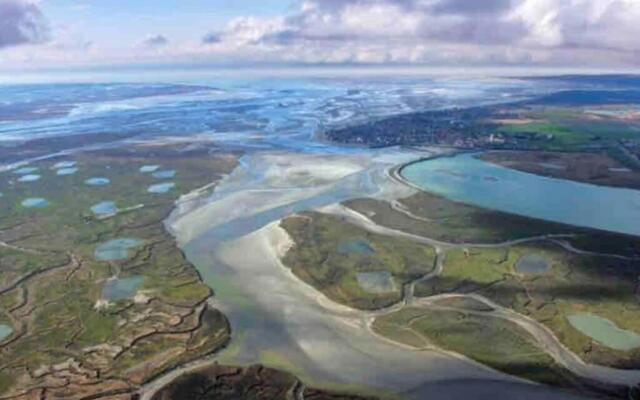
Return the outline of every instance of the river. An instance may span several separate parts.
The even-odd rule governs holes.
[[[409,182],[428,191],[445,196],[450,199],[482,207],[535,218],[626,234],[640,235],[640,191],[630,189],[606,187],[540,176],[511,169],[487,162],[478,158],[473,154],[467,153],[451,157],[442,157],[413,163],[403,168],[400,174]]]

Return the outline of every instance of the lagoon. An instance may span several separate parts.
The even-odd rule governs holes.
[[[592,228],[640,236],[640,191],[628,189],[599,186],[565,180],[550,178],[522,172],[483,161],[472,154],[467,153],[451,157],[444,157],[416,162],[408,165],[401,170],[402,177],[411,183],[427,191],[435,193],[456,201],[524,216]],[[495,179],[486,180],[487,176]],[[605,208],[607,212],[601,212]]]
[[[157,179],[167,179],[175,177],[177,171],[173,170],[162,170],[164,171],[159,171],[152,173],[152,176]]]
[[[158,194],[162,193],[166,193],[170,190],[175,186],[175,183],[171,182],[167,182],[169,183],[156,184],[149,186],[148,191],[150,193],[154,193]]]
[[[28,198],[24,200],[23,200],[21,204],[23,207],[30,208],[41,208],[45,207],[49,204],[48,200],[47,200],[43,198]]]
[[[548,260],[542,256],[535,254],[528,254],[521,257],[517,262],[515,266],[518,273],[531,275],[542,274],[548,271],[551,266]]]
[[[57,170],[56,174],[59,176],[65,176],[75,174],[78,170],[78,168],[74,167],[70,167],[66,168],[61,168]]]
[[[102,298],[110,301],[114,301],[126,299],[133,297],[137,292],[138,288],[144,281],[144,276],[132,276],[125,278],[113,278],[108,280],[103,287],[102,292]]]
[[[10,336],[13,331],[12,327],[10,325],[6,324],[0,324],[0,341],[2,341],[8,337]]]
[[[103,201],[92,206],[91,209],[92,212],[97,215],[105,215],[114,214],[117,210],[117,208],[114,202],[110,201]]]
[[[141,167],[140,166],[139,172],[143,173],[147,173],[156,171],[156,170],[161,167],[158,165],[145,165]]]
[[[85,184],[92,186],[101,186],[106,185],[110,183],[110,181],[108,178],[98,177],[92,177],[94,178],[90,178],[85,181]]]
[[[593,314],[585,313],[570,315],[568,319],[571,325],[579,331],[605,346],[613,349],[626,351],[640,347],[640,334],[632,331],[624,330],[615,325],[612,321]]]
[[[95,249],[94,254],[97,260],[106,261],[114,261],[126,259],[129,257],[130,249],[139,246],[142,242],[141,240],[133,238],[119,238],[117,239],[111,240],[100,245]]]
[[[28,174],[22,176],[17,180],[20,182],[34,182],[40,180],[41,176],[37,174]]]
[[[77,163],[76,161],[62,161],[53,165],[52,169],[62,169],[75,167]]]
[[[38,169],[37,167],[24,167],[14,170],[13,173],[16,174],[21,175],[30,174],[39,170]]]

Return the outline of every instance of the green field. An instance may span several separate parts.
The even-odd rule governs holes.
[[[521,110],[522,118],[532,118],[533,122],[521,124],[505,124],[498,127],[498,132],[508,136],[517,136],[522,137],[520,145],[526,148],[535,148],[547,150],[578,151],[582,148],[589,147],[609,148],[616,141],[622,139],[638,139],[640,135],[640,124],[634,121],[626,121],[618,119],[601,117],[596,119],[591,114],[586,114],[582,108],[544,107],[534,107]],[[547,139],[546,135],[554,135]]]
[[[632,263],[612,258],[574,255],[553,244],[538,243],[493,249],[471,248],[467,250],[456,250],[447,252],[442,275],[416,285],[416,296],[429,296],[446,293],[470,293],[479,294],[503,306],[533,318],[549,327],[563,344],[588,362],[622,368],[637,368],[640,364],[640,348],[623,351],[610,348],[590,338],[573,327],[568,320],[568,316],[578,313],[589,313],[606,318],[622,329],[640,333],[640,304],[637,299],[637,267]],[[546,259],[550,269],[545,273],[531,274],[517,272],[516,264],[524,256],[533,254]]]

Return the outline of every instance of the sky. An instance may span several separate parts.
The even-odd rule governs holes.
[[[639,69],[640,62],[640,0],[152,0],[0,0],[0,69],[14,70],[98,66],[146,65],[173,66],[205,65],[220,66],[326,65],[348,65],[460,67],[494,66]]]

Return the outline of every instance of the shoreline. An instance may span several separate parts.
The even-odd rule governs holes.
[[[239,260],[243,258],[243,274],[251,273],[251,268],[259,267],[255,273],[262,274],[270,274],[269,279],[275,279],[273,272],[269,273],[270,268],[275,267],[280,270],[279,274],[288,277],[284,280],[294,282],[292,287],[283,286],[279,289],[263,285],[265,290],[277,293],[293,291],[307,293],[303,296],[311,300],[314,304],[324,311],[321,320],[327,323],[327,317],[330,319],[337,318],[337,321],[333,322],[329,325],[342,331],[346,330],[351,333],[346,344],[359,337],[362,337],[364,328],[367,335],[374,336],[367,328],[367,315],[359,313],[348,307],[336,303],[336,304],[310,285],[300,285],[300,282],[304,283],[297,278],[290,269],[283,265],[280,259],[282,252],[286,250],[291,244],[291,238],[287,237],[283,239],[275,232],[275,228],[282,230],[279,226],[280,218],[279,218],[258,229],[240,237],[227,244],[221,256],[225,264],[237,265]],[[424,354],[420,356],[421,361],[418,363],[428,370],[428,366],[433,366],[434,362],[424,361],[431,357],[435,357],[434,361],[444,356],[448,359],[455,358],[459,362],[463,362],[470,367],[467,372],[482,370],[488,371],[493,378],[488,377],[480,378],[483,382],[487,379],[491,380],[495,380],[497,375],[504,378],[503,382],[522,380],[529,386],[540,386],[537,383],[506,375],[487,366],[476,362],[456,353],[455,356],[441,349],[426,350]],[[155,382],[149,382],[149,385],[166,385],[183,374],[217,362],[221,354],[218,352],[203,360],[196,361],[192,364],[188,364],[182,367],[187,370],[178,368],[175,372],[170,372],[169,375],[160,377]],[[405,187],[423,191],[425,190],[411,185],[401,177],[399,172],[405,166],[413,163],[445,156],[451,157],[460,154],[457,153],[453,154],[439,154],[412,160],[412,161],[385,168],[386,172],[384,175],[387,179],[392,179],[395,183],[400,183]],[[298,356],[294,356],[290,365],[294,366],[304,372],[302,375],[296,374],[299,378],[302,376],[309,376],[313,375],[317,377],[318,387],[330,387],[335,388],[335,384],[327,384],[327,377],[317,376],[316,373],[307,369],[312,364],[299,363],[301,360],[295,361]],[[454,369],[447,371],[447,367],[436,368],[439,372],[437,375],[445,374],[438,380],[461,379],[467,379],[464,372],[459,365]],[[258,306],[263,307],[281,309],[287,309],[291,306],[285,302],[281,304],[273,305],[273,299],[267,300],[265,304],[260,298],[266,294],[256,293],[252,295],[256,297]],[[397,343],[377,337],[373,337],[374,342],[384,342],[396,350],[387,350],[393,352],[404,351],[408,351],[408,349],[403,350]],[[304,353],[311,350],[312,358],[317,357],[317,350],[312,347],[306,348],[305,346]],[[260,283],[260,275],[251,277],[254,285]],[[257,256],[252,253],[263,254],[262,258],[255,259],[246,257],[250,252],[254,258]],[[424,383],[433,382],[433,378],[423,377],[420,381]],[[238,288],[243,290],[242,295],[248,295],[245,291],[247,287],[239,284]],[[256,357],[256,362],[252,362],[240,363],[240,365],[251,365],[259,362]],[[325,366],[329,365],[323,360],[314,362],[313,366],[317,362]],[[329,209],[340,204],[339,203],[324,207]],[[174,210],[170,216],[179,216]],[[170,230],[171,235],[175,236],[177,232]],[[299,298],[295,301],[299,303],[305,303]],[[239,334],[251,333],[251,331],[242,332],[242,329]],[[238,363],[230,362],[229,365],[238,365]],[[247,355],[245,358],[253,359],[251,355]],[[150,399],[151,395],[147,394],[145,399]],[[197,198],[189,198],[190,201],[194,199],[197,203]],[[283,369],[281,364],[281,367],[275,366],[276,369]],[[234,318],[233,312],[228,318]],[[238,339],[232,335],[232,341]],[[416,353],[415,349],[408,352]],[[197,207],[192,210],[187,211],[187,213],[197,209]],[[389,384],[384,387],[394,387]],[[274,348],[277,355],[278,348]],[[305,339],[302,335],[299,340]],[[255,262],[255,267],[250,266]],[[244,271],[247,267],[250,271]],[[271,259],[276,260],[271,263]],[[234,271],[236,267],[231,267]],[[475,364],[475,368],[470,366]],[[349,378],[349,374],[344,376]],[[418,379],[416,375],[413,379]],[[227,314],[226,309],[223,313]],[[431,353],[428,356],[426,352]],[[170,217],[168,224],[170,225]],[[242,258],[239,254],[243,254]],[[239,359],[235,356],[235,360]]]
[[[590,232],[598,234],[613,235],[618,235],[623,237],[636,238],[640,237],[640,235],[588,226],[583,226],[541,218],[534,217],[527,215],[519,214],[495,208],[486,207],[463,201],[450,198],[444,195],[431,191],[412,182],[402,176],[402,170],[407,167],[423,162],[430,161],[442,158],[453,158],[461,155],[468,154],[479,153],[476,151],[471,151],[467,152],[459,152],[451,154],[441,154],[422,158],[398,165],[390,169],[389,176],[398,182],[424,193],[434,196],[446,199],[448,201],[462,205],[474,207],[498,213],[517,216],[525,219],[543,221],[556,224],[563,225],[569,228],[576,228],[581,233]],[[628,190],[640,193],[640,190],[636,189],[606,186],[553,177],[549,177],[529,172],[514,169],[479,158],[480,161],[503,168],[521,173],[543,178],[569,182],[577,184],[594,186],[617,190]]]

